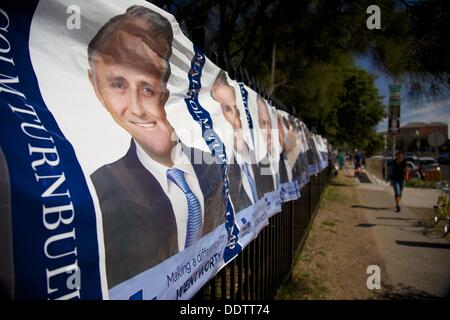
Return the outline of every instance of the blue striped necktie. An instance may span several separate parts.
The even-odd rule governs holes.
[[[251,175],[249,171],[248,165],[245,161],[243,164],[243,170],[247,178],[250,185],[253,198],[255,204],[258,200],[258,196],[255,182]]]
[[[178,186],[186,196],[188,207],[188,218],[186,234],[185,248],[190,246],[201,238],[202,234],[202,215],[201,206],[198,199],[191,190],[188,185],[184,176],[184,172],[181,170],[176,168],[172,168],[167,171],[167,178]]]

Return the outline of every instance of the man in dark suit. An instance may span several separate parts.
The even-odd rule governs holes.
[[[267,153],[265,157],[260,162],[258,170],[259,170],[260,182],[258,183],[261,187],[263,193],[274,191],[278,187],[276,182],[277,180],[275,175],[277,174],[272,167],[272,151],[273,147],[272,142],[272,122],[265,101],[258,94],[257,98],[258,112],[258,120],[259,126],[263,136],[264,141],[266,145]]]
[[[297,139],[296,135],[295,130],[289,122],[289,121],[280,114],[278,116],[279,141],[282,151],[280,154],[279,166],[280,182],[282,183],[291,182],[297,174],[297,169],[295,165],[292,169],[287,160],[287,155],[296,148]]]
[[[312,134],[307,128],[304,124],[303,128],[308,145],[307,155],[308,161],[308,169],[310,176],[314,175],[318,175],[317,174],[319,170],[319,161],[316,148],[314,143],[312,139]]]
[[[179,249],[177,233],[177,225],[171,202],[158,181],[140,162],[137,155],[135,143],[133,139],[126,156],[111,164],[105,165],[91,175],[102,210],[108,281],[109,287],[116,285],[178,253]],[[209,165],[202,163],[193,165],[204,199],[205,214],[202,231],[202,235],[206,235],[224,222],[225,209],[224,204],[224,198],[217,196],[222,194],[223,183],[218,165]],[[188,148],[183,148],[186,153],[190,152]]]
[[[99,168],[91,177],[97,193],[102,211],[108,285],[110,288],[150,268],[191,245],[225,221],[225,211],[220,166],[212,161],[192,164],[193,154],[200,154],[202,160],[209,156],[199,150],[187,148],[179,142],[172,127],[166,117],[164,105],[169,95],[166,84],[170,75],[169,61],[173,36],[170,21],[146,7],[132,6],[124,14],[114,17],[103,26],[88,45],[89,79],[99,100],[117,123],[132,136],[131,145],[126,155],[117,161]]]
[[[257,202],[263,195],[262,191],[259,184],[259,167],[255,160],[254,153],[250,149],[244,139],[239,110],[237,106],[235,89],[228,82],[225,72],[220,71],[215,81],[211,90],[211,97],[220,103],[225,120],[229,122],[233,129],[234,146],[230,158],[229,171],[230,187],[230,195],[236,212],[237,212]]]
[[[295,127],[296,131],[299,138],[300,149],[300,153],[296,161],[296,165],[298,174],[298,181],[301,186],[305,184],[309,181],[307,152],[308,147],[305,136],[303,132],[300,120],[296,118]]]

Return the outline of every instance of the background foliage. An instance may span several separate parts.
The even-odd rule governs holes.
[[[374,84],[375,77],[355,65],[354,57],[358,55],[369,55],[381,70],[390,75],[392,81],[400,81],[413,99],[427,98],[438,99],[448,96],[450,85],[450,56],[448,48],[450,41],[450,1],[436,0],[423,1],[305,0],[160,0],[155,3],[174,14],[184,30],[192,39],[195,44],[203,48],[206,54],[235,77],[254,82],[254,89],[271,96],[280,107],[295,107],[296,114],[316,131],[327,136],[334,145],[363,148],[373,152],[382,145],[382,139],[375,131],[375,125],[386,116],[386,110]],[[381,9],[381,30],[370,30],[366,28],[367,6],[377,4]],[[244,66],[251,76],[242,78],[239,66]]]

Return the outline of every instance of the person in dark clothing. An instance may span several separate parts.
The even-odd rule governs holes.
[[[407,169],[407,164],[404,158],[403,152],[400,151],[396,153],[395,159],[392,163],[392,172],[390,177],[391,183],[394,189],[396,206],[396,212],[399,212],[401,210],[400,205],[400,201],[405,181],[404,177],[405,177]]]
[[[362,160],[360,152],[359,153],[358,149],[355,149],[354,151],[353,160],[355,171],[354,170],[355,174],[354,172],[355,177],[359,177],[358,176],[361,171],[362,164],[361,161]]]

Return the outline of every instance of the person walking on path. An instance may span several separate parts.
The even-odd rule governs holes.
[[[407,170],[407,164],[404,158],[403,151],[398,151],[393,162],[392,166],[392,172],[390,177],[391,183],[394,189],[395,197],[396,208],[396,212],[399,212],[401,210],[400,203],[401,198],[403,189],[405,182],[405,178]]]
[[[360,153],[357,148],[354,150],[353,161],[355,169],[354,174],[355,177],[358,177],[361,172],[362,168],[362,158]]]

